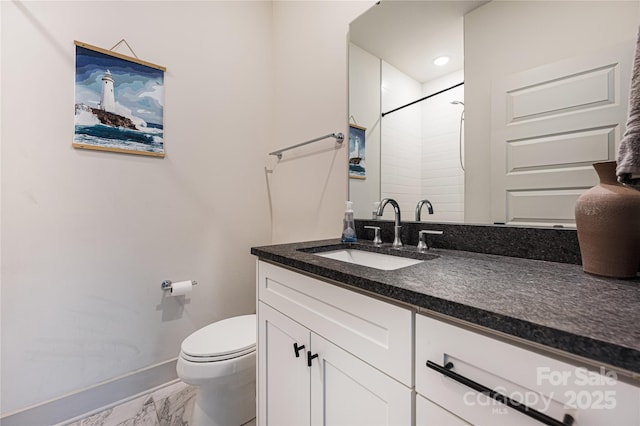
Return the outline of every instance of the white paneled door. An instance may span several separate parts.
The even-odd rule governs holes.
[[[591,164],[595,162],[614,160],[619,142],[624,130],[628,105],[628,96],[634,44],[630,41],[589,55],[573,58],[515,74],[493,82],[492,95],[492,222],[524,225],[575,226],[574,210],[575,202],[584,191],[599,182]]]

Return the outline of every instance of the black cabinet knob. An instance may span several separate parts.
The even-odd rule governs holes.
[[[300,357],[300,351],[305,348],[305,345],[298,346],[298,344],[296,343],[293,344],[295,355],[296,357]]]
[[[311,367],[312,365],[312,361],[313,359],[318,357],[318,355],[317,353],[312,355],[311,352],[312,351],[307,351],[307,361],[308,367]]]

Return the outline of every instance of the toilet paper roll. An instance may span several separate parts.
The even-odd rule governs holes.
[[[170,291],[171,296],[177,296],[184,295],[190,292],[191,292],[193,285],[191,280],[187,280],[189,281],[173,282],[171,288],[171,293]]]

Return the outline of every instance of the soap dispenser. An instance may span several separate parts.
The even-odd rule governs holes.
[[[355,229],[354,214],[351,201],[346,201],[346,209],[344,215],[343,224],[343,228],[341,240],[343,242],[356,242],[357,240]]]

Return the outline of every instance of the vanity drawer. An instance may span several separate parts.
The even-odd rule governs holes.
[[[443,426],[469,426],[470,424],[418,394],[416,397],[416,426],[428,426],[432,425]]]
[[[412,311],[342,288],[338,286],[258,260],[258,298],[318,334],[330,340],[352,354],[391,376],[409,387],[413,385],[412,375],[413,355],[412,345],[413,321]]]
[[[544,355],[423,315],[416,315],[416,392],[471,424],[510,425],[542,425],[544,421],[530,417],[488,396],[488,391],[476,390],[446,375],[451,372],[498,392],[525,406],[535,410],[561,423],[566,413],[575,418],[574,425],[640,425],[640,387],[619,380],[616,373],[604,368],[591,370]],[[426,366],[428,360],[432,366],[445,367],[443,372]]]

